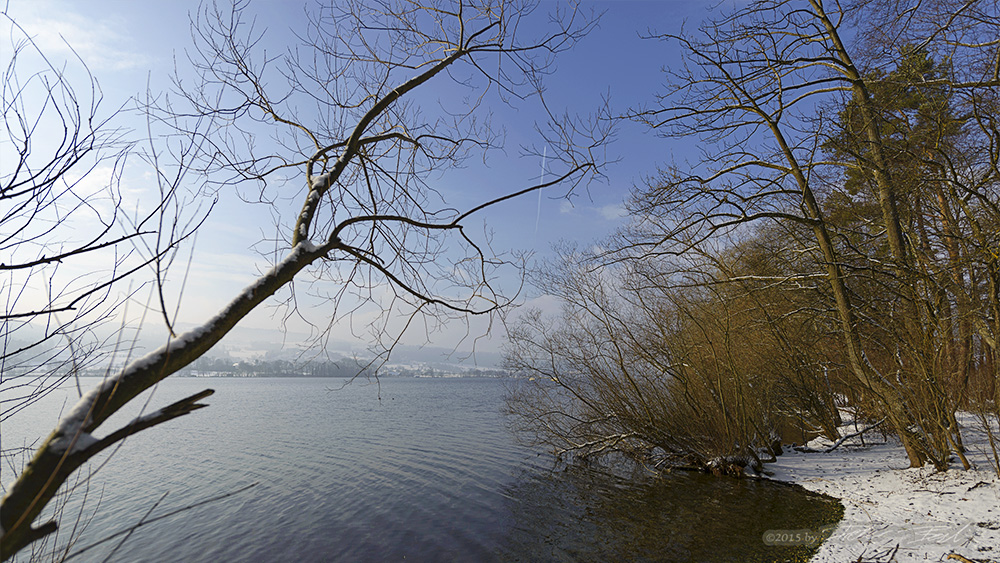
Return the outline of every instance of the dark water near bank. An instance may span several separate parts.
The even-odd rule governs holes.
[[[89,524],[69,550],[71,554],[136,522],[256,483],[255,487],[219,501],[196,507],[139,529],[112,554],[121,537],[81,553],[74,561],[160,561],[773,561],[804,560],[809,554],[802,548],[767,548],[761,539],[766,529],[814,529],[839,518],[838,504],[794,488],[765,482],[739,481],[683,472],[652,480],[623,479],[594,469],[551,470],[550,458],[516,445],[501,413],[503,386],[498,380],[440,379],[382,379],[380,387],[359,381],[341,390],[339,379],[173,379],[161,384],[150,404],[150,409],[210,387],[216,390],[211,406],[130,439],[87,485],[76,488],[64,513],[59,545],[67,541],[82,499]],[[29,422],[49,430],[65,397],[75,397],[75,389],[49,398],[45,408],[3,424],[4,449],[23,444]],[[5,465],[2,478],[6,484],[12,473]]]

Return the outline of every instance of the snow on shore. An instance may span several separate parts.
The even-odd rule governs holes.
[[[775,463],[765,466],[774,479],[796,483],[807,489],[840,499],[845,509],[844,517],[813,558],[813,562],[842,562],[987,561],[1000,562],[1000,481],[988,462],[991,456],[985,434],[971,416],[960,417],[968,458],[974,469],[964,471],[957,459],[948,472],[935,472],[931,466],[909,469],[905,450],[891,438],[887,441],[874,430],[859,438],[852,438],[831,453],[804,453],[788,449]],[[830,445],[821,438],[808,445],[815,450]],[[846,435],[855,428],[851,425],[842,429]]]

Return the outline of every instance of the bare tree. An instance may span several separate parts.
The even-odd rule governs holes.
[[[165,159],[174,154],[174,179],[184,171],[198,172],[206,190],[235,190],[246,200],[271,205],[279,214],[281,259],[200,327],[172,338],[167,345],[134,362],[86,394],[52,432],[2,501],[3,558],[57,529],[54,521],[36,527],[32,524],[66,478],[90,458],[129,435],[198,409],[209,390],[144,416],[98,439],[93,433],[105,420],[136,396],[205,353],[251,311],[292,282],[306,268],[337,285],[329,295],[331,325],[347,315],[357,296],[386,308],[380,333],[396,312],[433,319],[498,312],[510,299],[495,287],[496,268],[508,263],[466,228],[470,217],[483,209],[524,194],[559,184],[567,190],[597,174],[600,148],[610,131],[562,117],[539,129],[550,155],[555,151],[561,167],[552,181],[511,189],[461,211],[449,207],[433,185],[443,171],[499,146],[501,138],[488,122],[488,105],[497,101],[514,104],[540,95],[540,84],[553,54],[568,48],[593,25],[572,9],[557,12],[536,38],[527,37],[535,6],[528,2],[487,0],[471,2],[343,2],[308,13],[310,25],[298,33],[301,43],[279,58],[257,49],[260,33],[246,16],[247,4],[201,10],[195,26],[196,50],[191,59],[197,78],[193,84],[178,76],[175,95],[149,101],[147,108],[154,127],[165,126],[174,132],[167,149],[153,150],[161,175],[171,168]],[[434,104],[428,94],[437,86],[439,93],[459,92],[458,97]],[[289,215],[282,205],[291,193],[300,203]],[[379,302],[375,287],[389,287],[390,302]],[[164,285],[162,270],[156,267],[157,284]],[[163,298],[164,318],[173,331]]]
[[[982,411],[995,411],[995,341],[993,337],[996,253],[983,252],[992,246],[997,206],[996,79],[1000,61],[995,1],[940,2],[759,0],[702,25],[696,33],[655,36],[679,45],[686,63],[668,70],[669,87],[654,105],[631,113],[663,136],[692,138],[703,149],[700,162],[669,168],[638,189],[630,203],[631,224],[582,266],[559,268],[563,278],[545,278],[544,288],[563,298],[567,312],[554,327],[531,315],[514,335],[509,356],[514,367],[535,378],[512,396],[512,407],[527,428],[561,451],[589,455],[611,449],[657,449],[679,458],[691,454],[703,464],[714,455],[765,453],[769,427],[782,411],[836,438],[838,401],[849,399],[860,413],[890,422],[914,467],[930,462],[943,471],[954,453],[968,469],[956,414],[973,386]],[[666,441],[649,429],[671,428]],[[656,403],[656,416],[636,410]],[[773,416],[746,406],[755,401]],[[574,352],[586,340],[592,352]]]
[[[126,301],[144,288],[150,265],[171,260],[180,243],[193,233],[204,213],[192,212],[193,222],[183,222],[179,214],[178,182],[162,183],[156,199],[146,197],[142,206],[125,204],[120,183],[129,160],[136,157],[127,130],[115,126],[121,108],[106,110],[100,86],[81,58],[58,64],[49,59],[18,24],[2,14],[10,35],[2,91],[6,137],[0,143],[0,213],[4,310],[0,311],[0,423],[4,424],[52,390],[85,371],[101,369],[114,362],[116,352],[127,354],[128,343],[117,324]],[[2,452],[5,476],[17,475],[26,452],[5,439]],[[13,552],[3,543],[4,559]],[[4,529],[10,528],[5,508]]]
[[[134,241],[154,233],[151,217],[126,216],[117,184],[129,150],[122,132],[108,124],[116,112],[102,112],[100,88],[81,61],[79,71],[91,82],[82,84],[90,92],[81,96],[64,75],[78,69],[56,68],[13,21],[6,20],[10,27],[10,47],[2,93],[6,134],[0,190],[3,264],[5,306],[1,315],[3,348],[0,364],[0,389],[3,393],[0,421],[8,419],[76,371],[103,358],[94,354],[101,339],[92,332],[112,313],[120,301],[111,288],[148,264],[148,260],[135,260]],[[97,188],[84,185],[102,174]],[[68,228],[75,230],[74,236],[67,237]]]
[[[909,221],[916,216],[906,204],[909,189],[893,167],[891,139],[878,116],[880,102],[874,95],[877,69],[885,73],[908,53],[900,43],[887,51],[847,42],[841,30],[851,23],[862,26],[858,37],[864,38],[875,20],[906,30],[910,44],[951,49],[954,37],[982,33],[993,24],[979,25],[981,14],[997,9],[991,2],[934,3],[935,18],[908,18],[915,10],[907,3],[858,2],[849,9],[837,4],[830,13],[822,0],[803,3],[780,1],[755,2],[731,16],[704,26],[700,37],[672,36],[689,56],[690,66],[673,73],[675,88],[664,97],[661,108],[636,114],[666,132],[701,136],[711,149],[697,173],[681,173],[648,191],[645,200],[650,209],[686,204],[699,209],[699,214],[643,244],[660,245],[681,230],[698,235],[703,242],[753,221],[795,222],[810,228],[832,291],[849,366],[859,384],[881,403],[905,446],[912,466],[929,461],[945,469],[949,452],[963,453],[954,416],[955,402],[948,397],[940,364],[936,364],[943,300],[934,298],[937,284],[918,257],[919,234]],[[857,246],[858,233],[839,231],[823,206],[845,170],[865,170],[875,210],[864,248]],[[822,150],[836,124],[827,108],[849,104],[856,109],[860,125],[856,141],[865,149],[853,159],[833,160]],[[948,76],[913,88],[942,86],[983,94],[995,89],[991,76],[963,79]],[[961,56],[993,61],[995,42],[967,43]],[[888,252],[880,256],[869,251],[883,243]],[[877,293],[858,292],[865,284]]]

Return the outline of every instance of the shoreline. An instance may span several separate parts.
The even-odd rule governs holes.
[[[943,561],[1000,561],[1000,481],[989,462],[989,444],[971,415],[959,415],[971,469],[963,470],[960,463],[953,463],[948,472],[937,473],[931,466],[910,469],[903,447],[891,437],[886,441],[877,433],[868,436],[851,438],[832,452],[800,452],[789,448],[773,463],[764,466],[769,479],[799,485],[808,490],[836,498],[844,505],[844,516],[811,559],[812,563]],[[821,438],[809,443],[813,449],[828,447],[832,443]],[[845,425],[842,429],[845,435],[853,431],[853,426]]]

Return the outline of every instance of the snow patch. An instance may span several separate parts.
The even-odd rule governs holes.
[[[52,446],[61,452],[68,448],[73,437],[78,435],[82,437],[85,433],[81,430],[89,423],[94,403],[99,395],[113,388],[119,380],[121,375],[104,380],[101,384],[85,393],[74,406],[60,421],[56,429],[57,438]]]
[[[974,469],[964,471],[959,463],[947,472],[935,472],[931,466],[909,470],[905,449],[892,438],[885,442],[876,434],[864,435],[864,446],[859,436],[848,440],[838,449],[828,453],[806,453],[790,450],[766,467],[774,479],[796,483],[809,490],[839,498],[845,509],[844,517],[813,558],[812,562],[883,561],[899,546],[892,561],[900,563],[914,561],[943,561],[952,552],[971,560],[1000,560],[1000,480],[991,469],[986,438],[971,414],[959,415],[968,458]],[[841,429],[845,435],[853,432],[853,425]],[[823,447],[826,443],[817,442],[810,447]]]
[[[330,173],[325,173],[321,175],[313,178],[312,187],[311,185],[312,192],[309,196],[310,201],[313,201],[314,193],[317,199],[319,196],[319,192],[327,188],[330,180]]]
[[[80,434],[62,435],[58,436],[51,444],[50,447],[54,453],[61,454],[69,449],[68,454],[72,455],[82,451],[88,448],[100,440],[91,434],[80,431]]]
[[[162,408],[135,418],[130,422],[128,426],[138,425],[154,419],[163,415],[164,411]]]
[[[128,365],[119,377],[127,377],[131,374],[144,369],[163,360],[167,356],[171,355],[178,350],[182,349],[212,330],[215,324],[215,317],[206,324],[183,333],[170,340],[167,344],[134,361]]]

